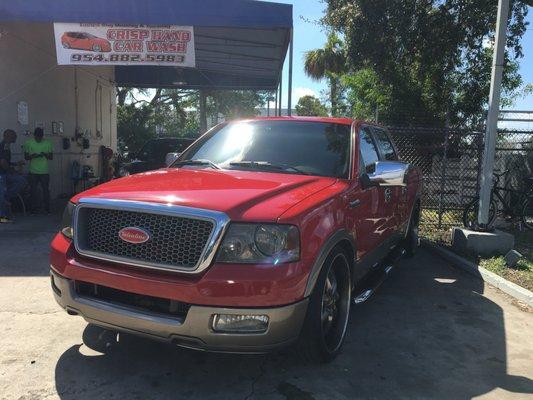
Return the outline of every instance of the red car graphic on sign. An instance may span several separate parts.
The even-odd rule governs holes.
[[[98,37],[88,33],[80,32],[66,32],[62,35],[61,40],[62,46],[67,49],[74,49],[98,52],[111,52],[111,46],[110,42],[105,39]]]

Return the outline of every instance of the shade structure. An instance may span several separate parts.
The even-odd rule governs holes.
[[[147,87],[174,87],[215,90],[220,89],[250,89],[273,90],[277,87],[290,40],[292,25],[292,5],[246,0],[38,0],[11,0],[0,3],[0,22],[51,22],[98,23],[194,26],[196,68],[186,68],[147,66],[115,66],[115,78],[118,86]]]

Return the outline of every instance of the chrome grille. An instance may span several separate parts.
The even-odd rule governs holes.
[[[90,199],[78,205],[75,215],[75,242],[77,251],[85,256],[159,269],[195,272],[205,268],[214,255],[215,248],[227,222],[225,214],[176,206],[156,205],[136,202],[97,200]],[[129,243],[119,238],[119,232],[126,227],[140,228],[150,234],[150,239],[143,243]]]

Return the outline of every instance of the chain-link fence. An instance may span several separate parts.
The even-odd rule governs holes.
[[[421,168],[424,178],[424,193],[422,199],[423,210],[421,231],[423,235],[439,240],[447,240],[447,232],[450,227],[462,225],[462,214],[465,206],[478,196],[484,132],[458,129],[389,126],[389,130],[398,147],[402,159]],[[533,175],[533,131],[506,130],[499,132],[496,151],[495,171],[500,172],[511,170],[502,184],[521,190],[524,176]]]

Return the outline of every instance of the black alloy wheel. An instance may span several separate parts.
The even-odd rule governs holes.
[[[326,259],[314,290],[310,298],[306,317],[298,346],[298,354],[307,361],[316,362],[328,362],[333,360],[340,352],[346,333],[349,318],[351,302],[351,275],[349,257],[346,251],[340,247],[336,247]]]

